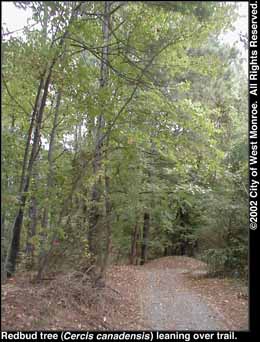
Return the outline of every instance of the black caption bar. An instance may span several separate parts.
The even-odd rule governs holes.
[[[259,105],[258,100],[259,62],[259,54],[258,49],[259,45],[258,30],[258,14],[259,10],[257,1],[249,1],[249,30],[248,34],[249,40],[248,44],[249,48],[249,119],[249,217],[250,239],[250,331],[256,338],[257,330],[259,333],[259,323],[257,319],[259,315],[259,306],[255,303],[259,303],[259,280],[256,273],[257,265],[257,254],[259,250],[257,239],[259,235],[258,220],[258,201],[259,182],[258,177],[259,172],[258,167],[258,156],[259,152],[258,141],[258,109]]]
[[[194,341],[201,341],[205,340],[210,341],[242,341],[246,336],[248,332],[241,332],[225,331],[221,332],[213,331],[215,332],[205,331],[207,332],[199,331],[190,332],[184,331],[178,331],[174,332],[166,331],[109,331],[103,332],[93,331],[95,332],[87,331],[88,332],[80,331],[37,331],[31,332],[1,332],[1,340],[4,341],[22,340],[31,341],[96,341],[94,340],[103,341],[162,341],[166,340],[171,341],[181,341],[185,342]]]

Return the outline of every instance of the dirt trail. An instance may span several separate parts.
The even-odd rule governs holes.
[[[139,295],[142,314],[148,323],[150,329],[159,330],[229,330],[237,328],[240,323],[231,321],[230,318],[223,314],[221,306],[215,305],[210,298],[204,291],[203,279],[201,289],[198,285],[202,275],[206,273],[206,264],[192,258],[182,257],[171,257],[156,260],[142,267],[137,271],[143,273],[143,281],[139,288]],[[219,293],[215,293],[216,297],[223,295],[224,303],[228,303],[231,298],[227,298],[223,287],[218,287]],[[246,317],[240,329],[247,329]]]
[[[182,280],[184,269],[168,269],[160,270],[157,269],[153,270],[145,270],[145,282],[142,287],[146,289],[141,295],[142,307],[142,311],[146,319],[150,322],[151,328],[158,330],[228,330],[228,328],[224,322],[222,317],[210,307],[205,299],[186,288]]]
[[[116,266],[111,269],[112,278],[110,278],[110,285],[122,294],[122,299],[134,305],[135,319],[135,329],[162,330],[248,330],[248,299],[246,293],[246,288],[244,284],[240,282],[225,278],[222,279],[205,277],[207,270],[206,264],[193,258],[182,256],[175,256],[173,257],[165,257],[149,262],[143,266]],[[129,325],[126,321],[117,328],[130,329]],[[132,323],[134,315],[130,314]]]

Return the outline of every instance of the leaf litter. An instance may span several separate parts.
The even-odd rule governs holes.
[[[206,264],[193,258],[181,256],[173,256],[154,260],[143,266],[137,266],[123,265],[110,267],[107,271],[106,286],[101,288],[94,288],[89,279],[76,272],[55,274],[53,280],[36,284],[31,282],[27,273],[22,273],[7,281],[2,287],[2,330],[55,330],[59,329],[68,330],[121,330],[168,329],[175,330],[179,329],[188,330],[198,329],[209,330],[216,327],[220,330],[248,330],[248,300],[246,287],[243,283],[230,279],[210,278],[206,276],[207,269]]]

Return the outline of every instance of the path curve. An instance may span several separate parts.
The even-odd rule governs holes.
[[[202,296],[185,287],[184,275],[191,270],[184,268],[168,268],[160,269],[151,267],[143,268],[144,276],[144,282],[140,287],[140,296],[142,312],[145,319],[149,324],[150,328],[154,330],[229,330],[224,320],[220,313],[215,311]]]

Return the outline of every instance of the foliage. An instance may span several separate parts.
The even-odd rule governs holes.
[[[247,262],[247,159],[245,81],[237,50],[223,44],[218,38],[221,31],[229,29],[236,14],[235,5],[222,2],[128,2],[124,4],[115,2],[22,2],[15,2],[18,7],[32,9],[35,26],[25,28],[22,38],[11,37],[4,41],[2,126],[3,152],[3,205],[5,256],[11,241],[13,222],[21,207],[24,215],[20,250],[37,261],[31,266],[38,270],[46,259],[50,268],[61,264],[70,267],[88,267],[99,259],[105,262],[110,254],[112,261],[127,260],[134,240],[138,259],[145,239],[144,214],[149,216],[148,258],[171,254],[204,255],[214,273],[237,270],[244,275]],[[33,165],[24,205],[20,204],[24,194],[20,189],[23,167],[28,165],[25,156],[31,121],[33,125],[29,148],[32,152],[40,106],[35,102],[41,80],[46,81],[49,72],[51,76],[43,111],[36,157],[32,161]],[[92,255],[90,235],[93,228],[100,247],[98,255]],[[108,3],[111,7],[108,38],[104,36],[105,7]],[[36,121],[32,121],[34,108],[37,112]],[[43,104],[43,87],[39,93]]]

